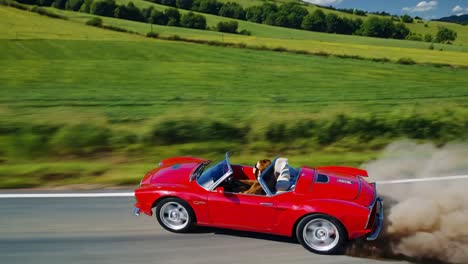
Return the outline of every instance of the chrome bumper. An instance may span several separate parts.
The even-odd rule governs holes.
[[[140,209],[136,207],[135,206],[133,213],[135,216],[139,216],[140,214]]]
[[[384,213],[383,204],[383,199],[379,197],[377,200],[378,211],[374,221],[375,221],[373,227],[372,232],[367,236],[367,240],[376,240],[382,229]]]

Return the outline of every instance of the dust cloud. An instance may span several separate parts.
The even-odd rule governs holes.
[[[424,263],[468,263],[468,179],[442,181],[384,185],[378,186],[378,192],[384,197],[386,214],[384,230],[379,239],[373,242],[363,241],[356,241],[348,248],[348,254],[363,257],[374,257],[404,259]],[[468,174],[468,143],[449,144],[439,148],[429,144],[417,144],[413,142],[397,142],[388,146],[381,157],[362,166],[369,172],[371,181],[378,181],[399,179],[464,175]]]

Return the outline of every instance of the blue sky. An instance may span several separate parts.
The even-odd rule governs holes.
[[[415,16],[419,16],[426,19],[431,19],[454,15],[468,14],[468,0],[427,0],[423,1],[419,0],[304,0],[304,1],[317,4],[326,5],[326,6],[331,5],[338,8],[355,8],[370,11],[385,11],[394,14],[401,15],[407,13],[414,17]]]

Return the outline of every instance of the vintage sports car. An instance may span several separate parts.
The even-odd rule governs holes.
[[[304,167],[297,169],[290,166],[290,187],[286,191],[278,192],[266,184],[274,175],[274,162],[255,179],[252,166],[230,164],[228,152],[223,160],[217,162],[191,157],[176,157],[163,160],[158,167],[146,174],[141,181],[140,186],[135,191],[135,215],[142,213],[152,216],[154,207],[156,217],[161,226],[172,232],[181,233],[189,231],[193,226],[208,226],[274,234],[292,237],[295,236],[304,247],[314,253],[333,254],[341,252],[347,241],[366,236],[368,240],[376,239],[382,227],[383,217],[382,199],[377,195],[375,185],[365,181],[363,177],[368,177],[367,171],[355,168],[338,166],[318,167]],[[236,192],[238,182],[247,179],[258,181],[264,191],[264,195],[255,195]]]

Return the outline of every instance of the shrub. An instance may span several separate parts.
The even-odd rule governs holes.
[[[101,18],[95,17],[91,19],[86,22],[86,25],[98,27],[102,27],[103,22]]]
[[[168,21],[168,17],[163,12],[156,10],[152,10],[149,20],[150,23],[162,25],[167,25]]]
[[[202,141],[223,140],[244,140],[249,132],[249,127],[237,127],[230,124],[218,121],[198,120],[181,120],[179,121],[166,121],[155,125],[146,137],[146,141],[152,144],[173,144]]]
[[[56,154],[75,155],[87,155],[104,152],[110,150],[109,140],[113,134],[108,129],[87,124],[78,124],[80,125],[66,126],[60,129],[51,139],[51,144],[53,149]]]
[[[167,23],[168,26],[179,26],[180,22],[180,18],[181,16],[178,10],[179,9],[173,8],[167,8],[169,9],[165,9],[164,13],[166,16],[168,20]]]
[[[456,41],[455,40],[457,37],[457,33],[453,30],[449,29],[445,27],[439,27],[439,29],[436,35],[435,42],[442,43],[446,43],[451,44],[452,41]]]
[[[417,63],[411,58],[407,57],[405,58],[401,58],[396,62],[399,64],[408,65],[412,65]]]
[[[401,17],[401,21],[407,23],[413,23],[413,21],[414,21],[412,17],[407,14],[406,14],[402,16]]]
[[[251,32],[249,30],[243,29],[238,33],[242,35],[246,35],[250,36],[251,34]]]
[[[152,38],[158,38],[159,36],[159,34],[155,32],[148,32],[146,35],[147,37]]]
[[[237,21],[220,21],[217,25],[217,30],[221,32],[232,33],[237,33],[238,23]]]
[[[181,19],[180,24],[182,27],[198,29],[206,29],[206,19],[203,15],[192,13],[194,12],[189,12],[185,14],[184,14]]]
[[[115,1],[113,0],[99,0],[97,1],[93,1],[90,8],[90,13],[92,14],[110,17],[114,17],[114,11],[117,7]]]

